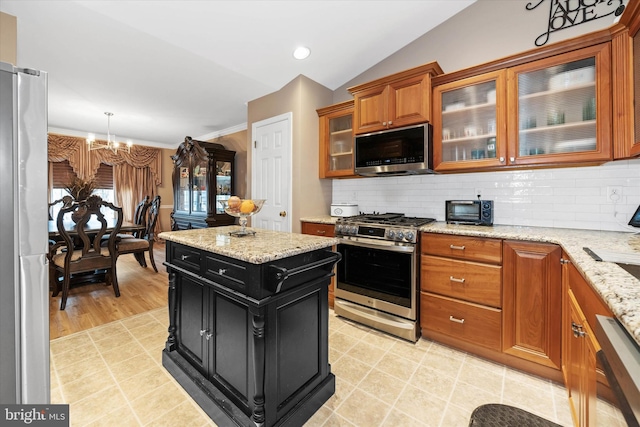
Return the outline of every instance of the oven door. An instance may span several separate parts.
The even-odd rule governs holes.
[[[338,264],[335,297],[339,298],[412,320],[417,320],[417,310],[416,245],[400,245],[394,242],[380,241],[363,238],[342,239],[337,247],[342,256],[341,262]]]

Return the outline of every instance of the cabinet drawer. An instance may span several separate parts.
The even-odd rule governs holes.
[[[205,256],[205,261],[204,276],[214,281],[228,286],[231,285],[234,289],[239,290],[244,289],[249,273],[244,265],[240,265],[229,261],[209,256]]]
[[[313,235],[329,237],[334,237],[334,232],[335,226],[331,224],[316,223],[304,222],[301,228],[302,234],[306,234]]]
[[[501,266],[444,258],[422,255],[421,260],[421,290],[499,308],[501,307],[501,280],[502,270]]]
[[[177,244],[171,244],[171,262],[190,271],[200,274],[201,260],[202,254],[199,250]]]
[[[423,233],[421,240],[421,252],[427,254],[461,259],[475,261],[486,262],[494,264],[501,264],[502,260],[502,240],[497,239],[430,233]]]
[[[420,323],[422,328],[446,334],[452,337],[486,347],[501,352],[501,310],[464,302],[445,297],[425,293],[421,293]]]

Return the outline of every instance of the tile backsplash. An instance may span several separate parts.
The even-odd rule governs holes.
[[[445,201],[449,199],[475,199],[479,190],[482,199],[494,200],[494,224],[533,226],[636,232],[640,230],[626,225],[640,204],[640,159],[610,162],[599,166],[549,169],[537,169],[470,173],[333,180],[333,203],[352,202],[358,203],[360,212],[398,212],[409,216],[430,217],[440,221],[445,221]],[[619,196],[608,197],[613,189]]]

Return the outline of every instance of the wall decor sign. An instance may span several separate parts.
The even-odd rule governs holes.
[[[541,0],[528,2],[525,9],[532,11],[545,2],[549,2],[549,13],[546,31],[536,38],[535,43],[536,46],[542,46],[548,42],[551,33],[572,27],[611,15],[620,16],[625,9],[624,0]]]

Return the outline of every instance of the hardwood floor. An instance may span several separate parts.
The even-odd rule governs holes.
[[[121,297],[115,298],[112,286],[107,286],[103,283],[91,284],[72,289],[68,297],[65,311],[59,309],[61,294],[54,298],[50,296],[49,312],[50,322],[50,336],[51,340],[100,325],[162,307],[167,306],[167,292],[168,280],[166,270],[163,264],[165,260],[165,247],[164,242],[155,242],[154,247],[154,257],[158,272],[154,271],[149,262],[148,254],[144,254],[148,265],[146,269],[139,265],[132,254],[122,255],[117,261],[117,274]]]

